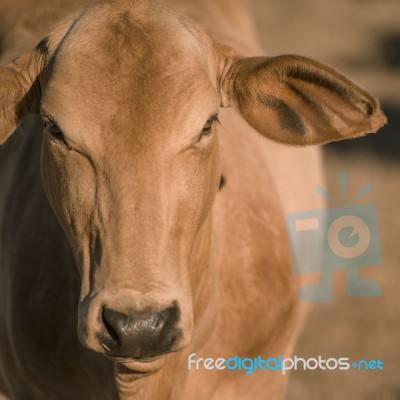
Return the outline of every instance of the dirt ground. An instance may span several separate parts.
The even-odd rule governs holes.
[[[334,300],[329,303],[314,304],[293,352],[300,357],[348,357],[352,359],[379,359],[384,362],[384,371],[297,371],[291,374],[286,400],[393,400],[400,399],[400,298],[398,284],[400,280],[400,138],[400,30],[400,2],[396,0],[312,0],[290,1],[250,0],[262,42],[268,54],[291,53],[302,54],[332,65],[380,98],[390,123],[380,134],[371,138],[325,147],[325,163],[329,191],[334,195],[339,195],[338,173],[346,171],[349,175],[349,193],[355,193],[368,182],[372,183],[373,191],[360,200],[360,204],[367,202],[376,203],[383,258],[381,266],[362,268],[360,274],[380,283],[382,291],[381,298],[360,299],[348,298],[346,294],[346,276],[344,271],[336,272],[334,278]]]

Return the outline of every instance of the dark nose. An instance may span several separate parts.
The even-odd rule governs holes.
[[[106,308],[103,309],[102,319],[104,328],[100,339],[105,349],[113,356],[139,359],[161,355],[170,352],[180,333],[176,326],[179,316],[179,308],[174,304],[172,307],[165,309],[160,312],[145,311],[141,312],[131,311],[127,314],[122,313]]]

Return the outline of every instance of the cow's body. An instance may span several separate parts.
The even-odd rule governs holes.
[[[196,357],[265,356],[280,356],[289,352],[299,321],[296,280],[293,275],[285,225],[285,212],[322,207],[311,191],[322,179],[318,148],[296,149],[273,143],[261,137],[233,110],[227,108],[220,113],[222,128],[220,134],[222,170],[226,183],[218,193],[212,209],[211,255],[197,283],[198,298],[193,298],[195,327],[192,341],[183,351],[169,354],[161,371],[139,379],[137,375],[122,371],[117,374],[120,394],[125,399],[191,399],[195,400],[280,399],[285,388],[281,372],[259,371],[247,376],[243,371],[188,371],[187,356],[196,352]],[[97,399],[117,399],[117,393],[114,382],[113,361],[84,348],[78,341],[76,311],[79,298],[80,280],[67,239],[48,203],[42,184],[40,166],[41,132],[39,120],[32,118],[25,121],[22,129],[0,151],[0,277],[0,388],[11,399]],[[234,22],[241,12],[234,8],[231,17],[226,19],[222,10],[230,5],[222,2],[209,2],[216,6],[215,23],[208,29],[217,39],[250,55],[258,50],[253,38],[246,43],[244,35],[252,36],[251,27],[246,23],[236,30]],[[193,1],[177,6],[204,24],[208,10],[196,14],[196,6],[201,10],[206,3]],[[219,20],[222,30],[214,29]],[[204,267],[204,260],[199,260],[198,265]]]

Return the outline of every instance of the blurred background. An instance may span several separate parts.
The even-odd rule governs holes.
[[[339,70],[379,98],[389,123],[376,135],[324,146],[324,155],[329,193],[340,198],[339,172],[347,172],[349,181],[348,193],[354,194],[370,181],[374,191],[360,199],[360,203],[376,203],[384,263],[379,266],[360,268],[360,276],[380,282],[382,293],[381,298],[359,299],[346,297],[346,271],[337,271],[334,275],[334,297],[331,303],[313,303],[293,353],[300,357],[348,357],[352,359],[379,359],[384,362],[384,371],[293,371],[289,381],[287,400],[362,400],[400,400],[400,159],[400,0],[302,0],[298,1],[248,0],[253,12],[263,46],[269,54],[295,53],[314,58]]]
[[[314,58],[339,70],[379,98],[390,123],[377,134],[360,139],[324,146],[324,154],[328,192],[337,197],[340,193],[338,174],[346,171],[349,175],[348,193],[355,194],[367,183],[373,184],[373,191],[361,199],[360,203],[376,203],[383,257],[382,265],[360,269],[360,275],[380,283],[382,291],[381,298],[349,299],[346,294],[346,271],[337,271],[334,275],[334,297],[332,303],[313,303],[294,350],[297,356],[306,358],[319,357],[348,357],[352,359],[379,359],[384,362],[384,371],[296,371],[291,373],[286,400],[400,400],[400,104],[400,0],[243,0],[249,4],[254,16],[262,44],[269,55],[293,53]],[[33,0],[0,0],[0,62],[5,63],[18,55],[24,50],[32,47],[49,31],[49,25],[42,22],[56,20],[75,8],[83,0],[58,0],[58,7],[29,7],[29,13],[20,13]],[[10,29],[9,21],[17,21],[17,28]]]

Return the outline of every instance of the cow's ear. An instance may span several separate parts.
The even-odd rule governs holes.
[[[236,107],[251,126],[264,135],[279,142],[296,145],[317,144],[360,136],[377,130],[387,121],[375,98],[349,80],[332,69],[312,60],[303,57],[288,55],[273,57],[240,58],[230,53],[223,65],[230,65],[220,76],[222,105]]]
[[[43,64],[42,59],[41,51],[35,50],[18,58],[11,64],[6,67],[0,68],[0,145],[4,142],[19,125],[24,116],[31,114],[39,113],[41,91],[40,88],[39,76]]]

